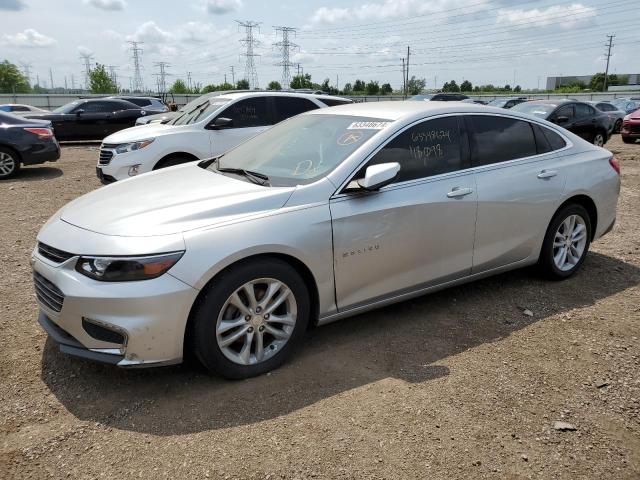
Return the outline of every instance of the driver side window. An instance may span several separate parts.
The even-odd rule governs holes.
[[[244,128],[266,126],[271,124],[268,113],[267,97],[254,97],[245,99],[231,105],[217,116],[219,118],[228,118],[232,120],[231,128]]]
[[[458,117],[450,116],[426,121],[412,127],[397,136],[384,146],[368,163],[357,178],[363,177],[367,166],[385,163],[398,162],[401,168],[398,176],[395,182],[402,182],[456,171],[467,167],[463,159],[461,138]]]
[[[560,117],[567,117],[568,121],[569,121],[573,120],[574,116],[574,109],[572,105],[566,105],[568,106],[564,106],[557,110],[555,117],[556,119]]]

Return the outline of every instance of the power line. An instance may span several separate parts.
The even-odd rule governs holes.
[[[254,48],[260,45],[260,42],[254,37],[254,29],[259,28],[260,23],[251,21],[237,21],[240,27],[244,28],[245,32],[245,38],[239,41],[244,45],[246,50],[244,54],[241,55],[246,58],[245,69],[245,78],[249,83],[250,90],[259,88],[258,79],[254,58],[260,55],[254,53]]]
[[[27,79],[28,82],[31,83],[31,73],[30,75],[32,65],[31,63],[21,62],[20,63],[20,64],[23,70],[24,75]]]
[[[171,65],[166,62],[154,62],[154,66],[157,66],[159,69],[159,73],[155,74],[157,78],[158,93],[166,93],[167,90],[166,85],[166,76],[168,75],[165,69]]]
[[[604,79],[604,86],[603,91],[607,92],[608,76],[609,66],[611,54],[611,50],[613,46],[612,42],[615,35],[607,35],[608,39],[608,46],[607,44],[608,49],[606,55],[606,67]]]
[[[141,55],[144,51],[138,46],[145,42],[127,41],[131,46],[132,57],[134,70],[134,75],[132,80],[131,87],[133,91],[142,92],[144,91],[144,84],[141,72]]]
[[[282,53],[282,58],[280,62],[273,65],[283,67],[282,74],[282,88],[289,88],[291,82],[290,67],[294,66],[290,59],[290,53],[292,49],[298,49],[300,46],[294,43],[289,40],[289,35],[297,32],[297,28],[282,26],[275,26],[276,35],[280,33],[282,36],[282,40],[273,44],[275,47],[279,48]]]
[[[81,53],[80,58],[84,64],[84,68],[83,73],[85,85],[85,89],[88,90],[90,89],[90,84],[91,62],[94,59],[93,54],[89,53]]]

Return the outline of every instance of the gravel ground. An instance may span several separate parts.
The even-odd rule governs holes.
[[[4,247],[0,259],[0,478],[377,478],[586,478],[640,478],[640,145],[624,145],[617,136],[607,145],[621,160],[623,185],[615,231],[596,243],[578,276],[558,284],[542,280],[530,270],[516,271],[383,309],[311,331],[304,348],[283,368],[259,378],[231,383],[182,366],[145,370],[120,370],[62,356],[38,326],[28,258],[40,225],[63,204],[99,185],[94,173],[96,146],[67,146],[59,163],[25,169],[17,179],[0,183],[0,228]],[[568,422],[575,430],[556,430],[557,421]]]

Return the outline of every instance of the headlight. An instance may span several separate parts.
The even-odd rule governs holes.
[[[94,257],[84,256],[80,257],[76,265],[76,271],[86,276],[99,281],[116,282],[146,280],[156,278],[162,275],[170,269],[183,255],[184,251],[148,256],[122,257]]]
[[[155,139],[151,138],[152,139],[147,139],[135,142],[122,144],[117,146],[115,150],[118,154],[120,154],[138,150],[142,149],[151,144]]]

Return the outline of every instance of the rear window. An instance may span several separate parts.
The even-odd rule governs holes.
[[[322,101],[321,102],[330,107],[333,106],[343,105],[353,103],[352,101],[343,99],[329,99],[323,98],[318,100]]]
[[[558,104],[548,103],[524,102],[519,104],[512,107],[512,110],[528,114],[537,116],[546,120],[550,114],[556,109],[557,105]]]
[[[537,148],[533,130],[529,122],[506,117],[482,115],[473,115],[467,117],[470,127],[470,134],[473,166],[479,166],[502,162],[537,155]]]
[[[151,105],[152,103],[151,101],[147,99],[132,98],[130,99],[126,99],[130,102],[138,106],[143,107]]]

